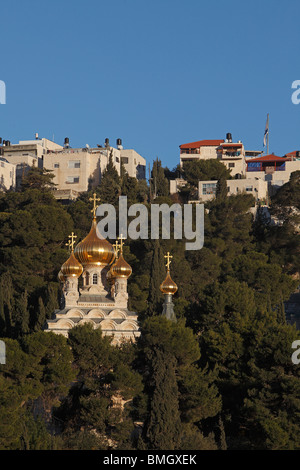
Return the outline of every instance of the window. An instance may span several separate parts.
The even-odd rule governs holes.
[[[229,163],[229,168],[234,168],[235,167],[235,163]]]
[[[68,162],[68,167],[71,168],[80,168],[80,161],[76,161],[72,160]]]
[[[65,182],[70,183],[79,183],[79,177],[69,176],[67,177],[67,181]]]
[[[5,166],[3,161],[2,163],[1,161],[1,167],[4,167]]]
[[[60,164],[59,166],[59,163],[54,163],[54,168],[59,168]]]
[[[202,187],[202,194],[205,195],[215,195],[216,193],[217,182],[215,183],[204,183]]]
[[[253,186],[246,186],[246,191],[248,192],[252,192],[253,190]]]
[[[116,156],[116,162],[119,162],[120,161],[118,156],[117,158]]]
[[[121,160],[123,164],[128,164],[128,160],[129,162],[128,157],[121,157]]]
[[[93,284],[96,285],[97,285],[98,281],[98,275],[97,274],[93,274]]]

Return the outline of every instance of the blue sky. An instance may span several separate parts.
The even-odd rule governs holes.
[[[300,78],[300,62],[299,58],[300,30],[299,26],[300,0],[254,0],[250,2],[233,0],[187,0],[183,1],[173,0],[48,0],[8,0],[1,2],[1,56],[0,77],[6,84],[6,105],[0,105],[1,137],[12,142],[34,138],[35,132],[63,144],[64,137],[69,137],[71,147],[102,144],[107,136],[114,145],[117,138],[121,138],[125,148],[134,148],[150,162],[158,156],[165,167],[174,168],[179,161],[179,145],[196,140],[225,138],[226,132],[231,132],[234,140],[242,140],[246,148],[262,150],[266,115],[270,113],[270,152],[280,155],[300,148],[299,138],[300,124],[300,105],[291,104],[292,82]]]

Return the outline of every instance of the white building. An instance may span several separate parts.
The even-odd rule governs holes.
[[[146,175],[146,160],[133,149],[124,149],[119,138],[117,148],[111,147],[107,138],[106,145],[102,147],[91,148],[87,146],[84,148],[71,148],[65,138],[65,147],[58,150],[48,150],[43,159],[43,166],[54,174],[53,182],[56,184],[55,196],[59,199],[72,199],[78,196],[79,193],[87,191],[98,186],[101,182],[102,175],[109,161],[110,154],[119,175],[121,171],[122,163],[130,176],[139,179],[144,179]]]
[[[4,157],[0,157],[0,190],[3,191],[11,189],[15,189],[16,181],[16,165],[13,164],[8,162]]]
[[[247,165],[246,174],[247,178],[258,178],[268,182],[270,195],[274,194],[278,188],[290,180],[291,173],[300,170],[300,156],[298,152],[293,152],[288,156],[280,157],[273,154],[269,155],[265,155],[258,158],[253,158],[246,161]]]
[[[252,178],[227,180],[227,189],[228,195],[235,195],[243,193],[252,194],[256,201],[262,201],[267,199],[268,195],[268,183],[259,178]],[[199,181],[198,188],[198,197],[200,202],[206,202],[215,198],[216,194],[217,186],[218,181]]]
[[[242,142],[243,141],[233,142],[232,139],[232,135],[227,132],[225,140],[221,139],[215,140],[203,140],[180,145],[180,166],[182,167],[185,162],[200,160],[218,159],[220,161],[231,171],[231,176],[245,176],[246,170],[246,162],[245,157],[247,153],[250,158],[262,154],[258,151],[246,151]]]
[[[43,159],[48,150],[63,149],[61,145],[57,144],[46,138],[39,139],[36,133],[36,140],[21,141],[17,144],[11,144],[11,141],[4,140],[1,149],[3,157],[10,163],[16,165],[16,188],[20,186],[22,179],[30,168],[33,166],[43,168]]]

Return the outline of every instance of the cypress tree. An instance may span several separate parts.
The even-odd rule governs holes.
[[[221,177],[217,182],[216,195],[217,200],[221,201],[225,201],[227,197],[227,186],[226,179],[225,177]]]
[[[20,295],[20,296],[16,298],[15,305],[14,319],[15,321],[16,335],[19,336],[25,334],[29,332],[29,319],[30,317],[28,307],[28,294],[26,290]]]
[[[161,162],[158,158],[153,162],[152,175],[152,180],[150,183],[151,187],[151,191],[154,196],[154,198],[158,196],[168,196],[169,194],[169,184],[168,180],[165,176],[164,170],[162,166],[161,167]]]
[[[161,311],[162,298],[159,287],[163,279],[162,277],[161,268],[163,258],[162,251],[160,247],[159,240],[155,240],[154,242],[152,259],[150,273],[150,279],[148,301],[148,308],[147,312],[149,316],[151,316]]]
[[[150,449],[169,450],[178,449],[180,442],[181,432],[180,434],[181,425],[179,409],[178,392],[178,388],[175,371],[176,360],[173,355],[162,350],[157,346],[153,351],[152,364],[151,395],[149,415],[148,420],[145,424],[145,439]]]
[[[106,203],[113,204],[115,207],[118,203],[118,199],[121,193],[121,180],[117,170],[113,162],[112,155],[111,151],[109,158],[108,164],[104,171],[102,176],[101,181],[99,188],[99,193],[102,203]]]

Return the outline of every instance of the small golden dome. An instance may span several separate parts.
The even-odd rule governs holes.
[[[177,285],[176,284],[171,278],[169,271],[167,271],[167,275],[165,279],[161,285],[160,284],[160,289],[162,293],[167,294],[171,294],[171,295],[175,294],[178,289]]]
[[[115,253],[112,245],[105,239],[100,237],[101,235],[97,233],[97,224],[96,219],[94,216],[91,229],[89,233],[76,247],[74,253],[76,257],[82,265],[91,264],[103,265],[105,266],[110,264],[114,261],[115,257]]]
[[[130,265],[124,260],[122,253],[121,253],[117,260],[112,266],[109,272],[111,272],[111,276],[114,278],[118,277],[122,277],[129,278],[132,273],[132,269]]]
[[[73,250],[68,260],[62,265],[60,273],[61,273],[61,276],[66,277],[77,277],[77,278],[81,275],[83,271],[83,267],[82,266],[75,257]]]

